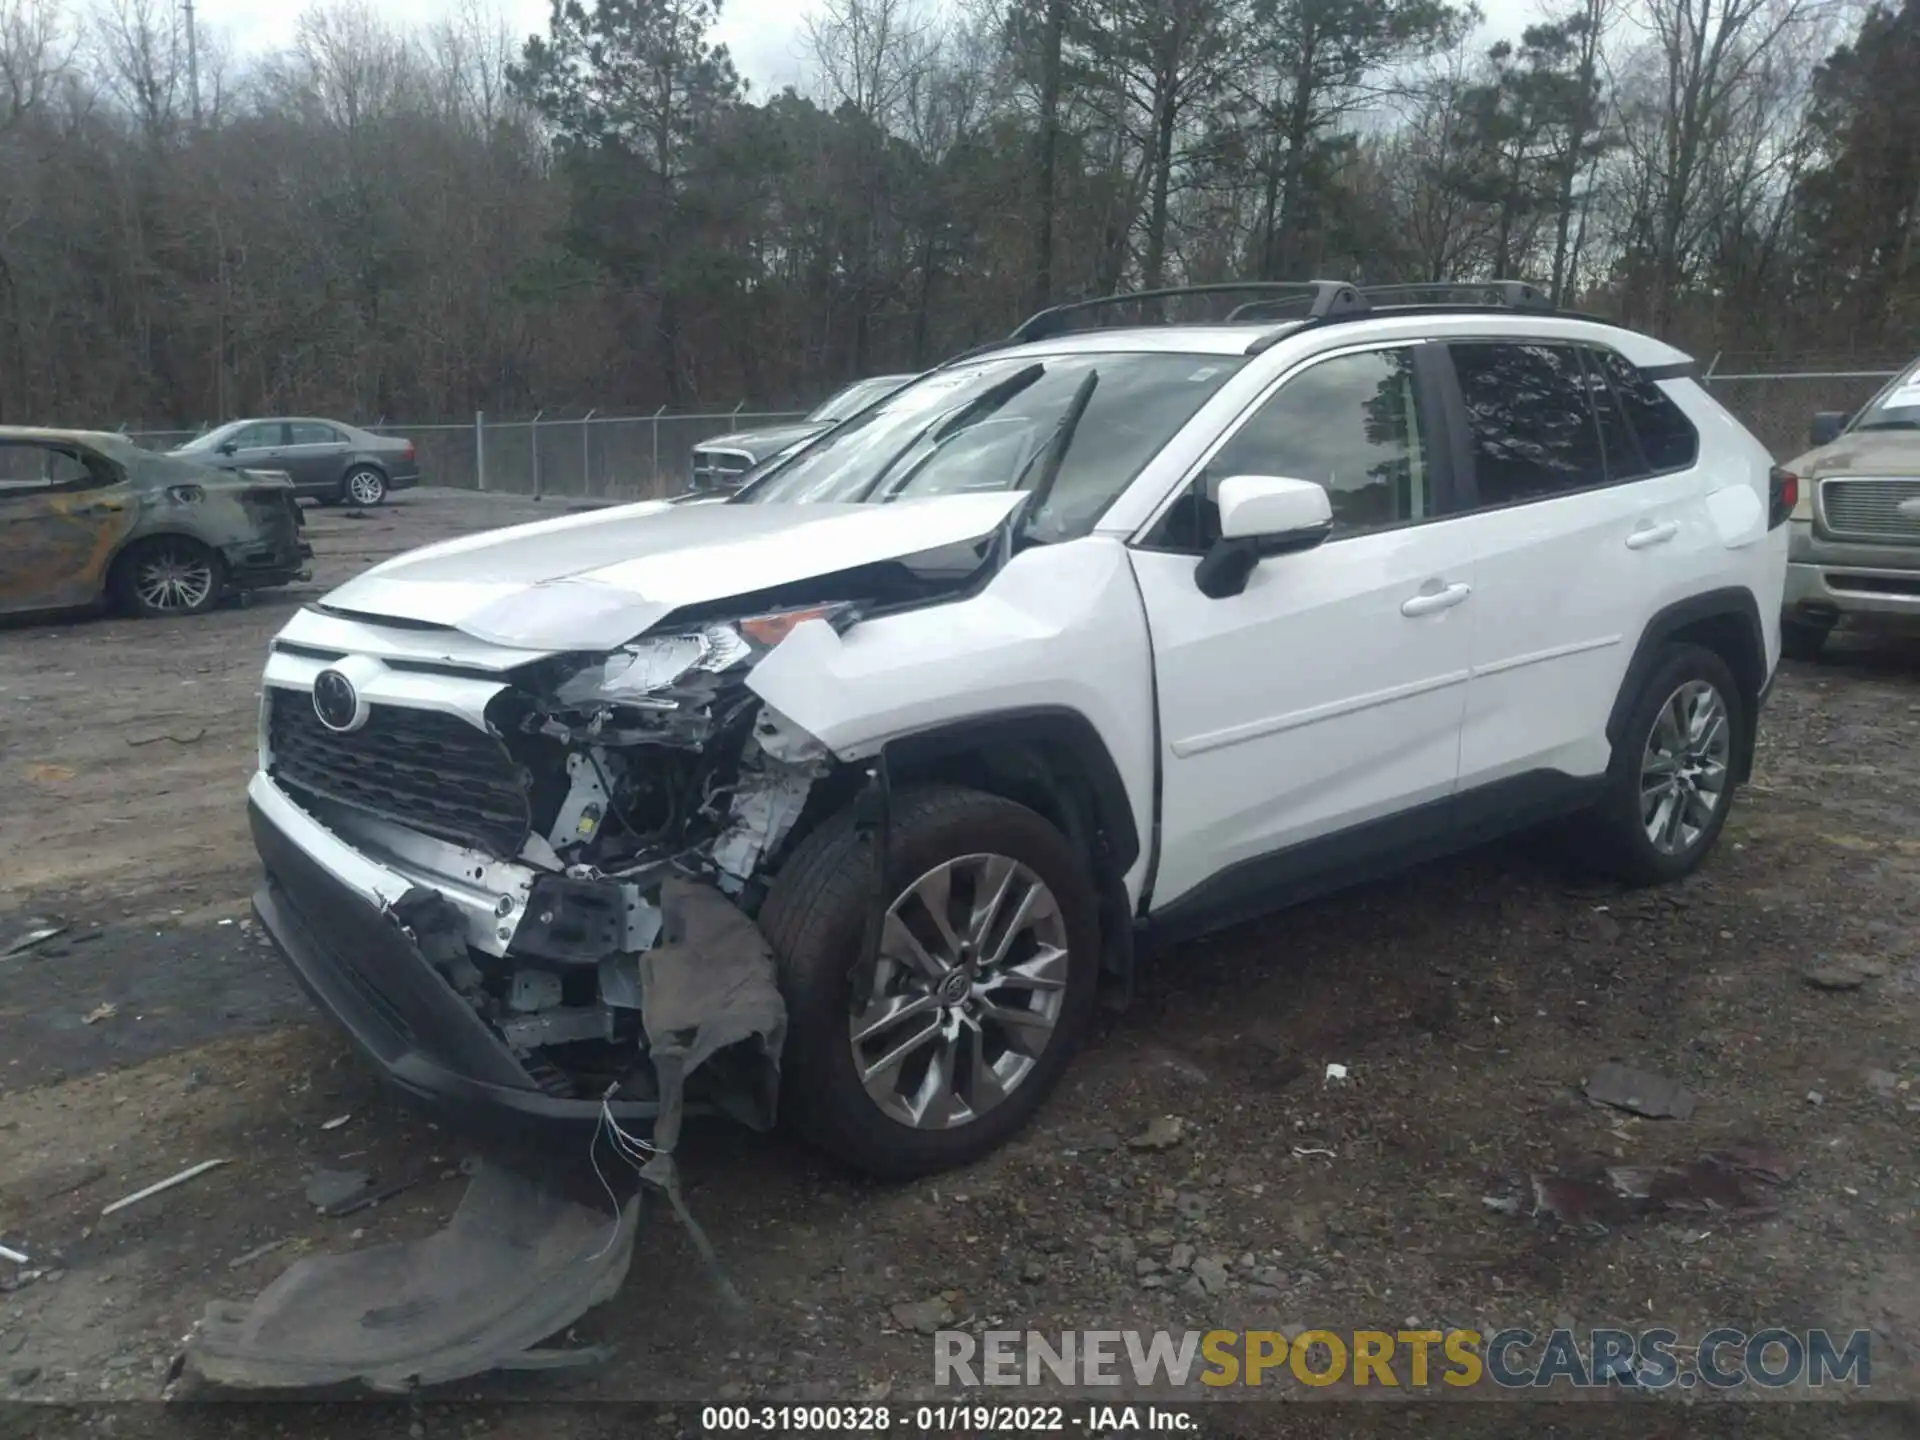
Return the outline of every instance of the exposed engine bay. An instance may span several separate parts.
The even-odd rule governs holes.
[[[612,650],[544,652],[528,660],[477,639],[397,634],[383,617],[324,605],[275,642],[263,721],[263,769],[277,787],[355,853],[412,885],[402,895],[382,895],[389,916],[545,1093],[646,1117],[660,1101],[655,989],[685,999],[690,983],[707,984],[715,1034],[739,1032],[738,1016],[753,1013],[759,1026],[686,1068],[688,1109],[721,1109],[756,1127],[772,1123],[782,1023],[771,951],[750,922],[787,847],[868,783],[864,767],[846,764],[748,687],[748,674],[798,627],[824,626],[843,634],[862,619],[955,596],[1006,559],[1011,532],[1005,525],[980,538],[676,612]],[[693,932],[725,938],[725,953],[694,953]]]

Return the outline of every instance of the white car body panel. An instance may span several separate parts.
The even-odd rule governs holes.
[[[1464,517],[1474,536],[1477,591],[1473,604],[1473,675],[1461,741],[1460,782],[1463,790],[1532,771],[1554,771],[1578,778],[1604,774],[1612,757],[1605,727],[1636,647],[1652,618],[1675,602],[1713,589],[1741,586],[1762,597],[1784,582],[1785,526],[1765,544],[1770,460],[1763,448],[1688,383],[1665,386],[1700,431],[1699,459],[1688,469]],[[1763,618],[1777,631],[1777,606],[1761,604]]]
[[[887,504],[733,505],[674,506],[662,501],[572,515],[425,548],[387,561],[329,594],[325,603],[334,610],[447,624],[493,645],[538,650],[610,650],[635,637],[676,609],[982,538],[994,532],[1025,499],[1020,493],[995,492],[931,497]]]
[[[1423,589],[1473,583],[1471,557],[1460,522],[1445,522],[1330,541],[1310,551],[1263,559],[1241,594],[1211,600],[1194,585],[1194,556],[1139,550],[1133,556],[1151,627],[1162,728],[1161,856],[1152,897],[1157,909],[1232,865],[1452,793],[1457,778],[1459,737],[1469,664],[1469,605],[1409,618],[1400,606]]]
[[[1020,552],[976,595],[937,606],[866,620],[843,635],[818,619],[798,626],[748,675],[748,687],[843,759],[865,759],[890,740],[969,717],[1048,708],[1073,710],[1090,723],[1108,749],[1126,789],[1142,850],[1126,878],[1129,897],[1137,901],[1145,876],[1153,824],[1154,720],[1151,658],[1140,598],[1124,547],[1112,538],[1088,537]]]

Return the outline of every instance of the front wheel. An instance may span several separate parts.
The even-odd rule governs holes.
[[[971,1161],[999,1146],[1027,1122],[1059,1080],[1090,1019],[1098,964],[1099,929],[1095,891],[1084,860],[1050,823],[1025,806],[982,792],[942,786],[904,790],[894,800],[885,886],[887,904],[876,963],[857,988],[854,975],[873,897],[874,875],[869,843],[844,813],[807,838],[783,867],[758,918],[779,960],[789,1016],[782,1109],[796,1129],[836,1158],[870,1175],[898,1178],[932,1173]]]
[[[178,536],[164,536],[140,543],[126,552],[115,566],[114,593],[124,609],[137,616],[148,618],[201,614],[215,607],[223,588],[223,565],[217,553],[200,542]]]
[[[376,506],[383,502],[387,494],[387,479],[377,470],[370,467],[358,467],[346,476],[343,486],[344,499],[362,508]]]
[[[1584,820],[1588,856],[1614,877],[1631,885],[1678,880],[1698,867],[1718,837],[1734,799],[1736,750],[1743,731],[1744,703],[1729,668],[1719,655],[1699,645],[1672,645],[1656,662],[1636,697],[1617,744],[1608,775],[1606,796]]]

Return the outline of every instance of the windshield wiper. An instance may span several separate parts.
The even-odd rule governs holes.
[[[1920,420],[1906,419],[1881,419],[1883,420],[1868,421],[1854,427],[1854,432],[1876,430],[1911,430],[1920,429]]]
[[[1000,408],[1007,401],[1039,380],[1044,373],[1044,365],[1035,362],[1002,379],[952,411],[927,432],[925,438],[937,445],[961,428],[984,416],[989,411]]]
[[[1031,522],[1045,507],[1058,476],[1078,425],[1090,402],[1098,383],[1098,371],[1090,369],[1078,387],[1045,444],[1029,459],[1015,478],[1011,488],[1017,492],[1035,463],[1042,463],[1026,511],[1026,521]]]
[[[884,499],[890,499],[912,481],[948,440],[965,428],[995,410],[1039,380],[1046,370],[1043,364],[1034,363],[1002,379],[950,411],[927,430],[917,433],[889,457],[860,499],[869,501],[878,491]],[[929,447],[927,453],[904,474],[881,489],[882,484],[905,456],[922,445]]]

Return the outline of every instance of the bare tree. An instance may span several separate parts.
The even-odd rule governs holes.
[[[1627,192],[1631,197],[1626,240],[1630,264],[1630,304],[1658,329],[1672,324],[1677,296],[1692,275],[1721,208],[1728,203],[1742,121],[1763,94],[1766,57],[1777,47],[1793,48],[1831,11],[1831,0],[1640,0],[1630,17],[1647,38],[1622,75],[1621,130],[1628,161]]]

